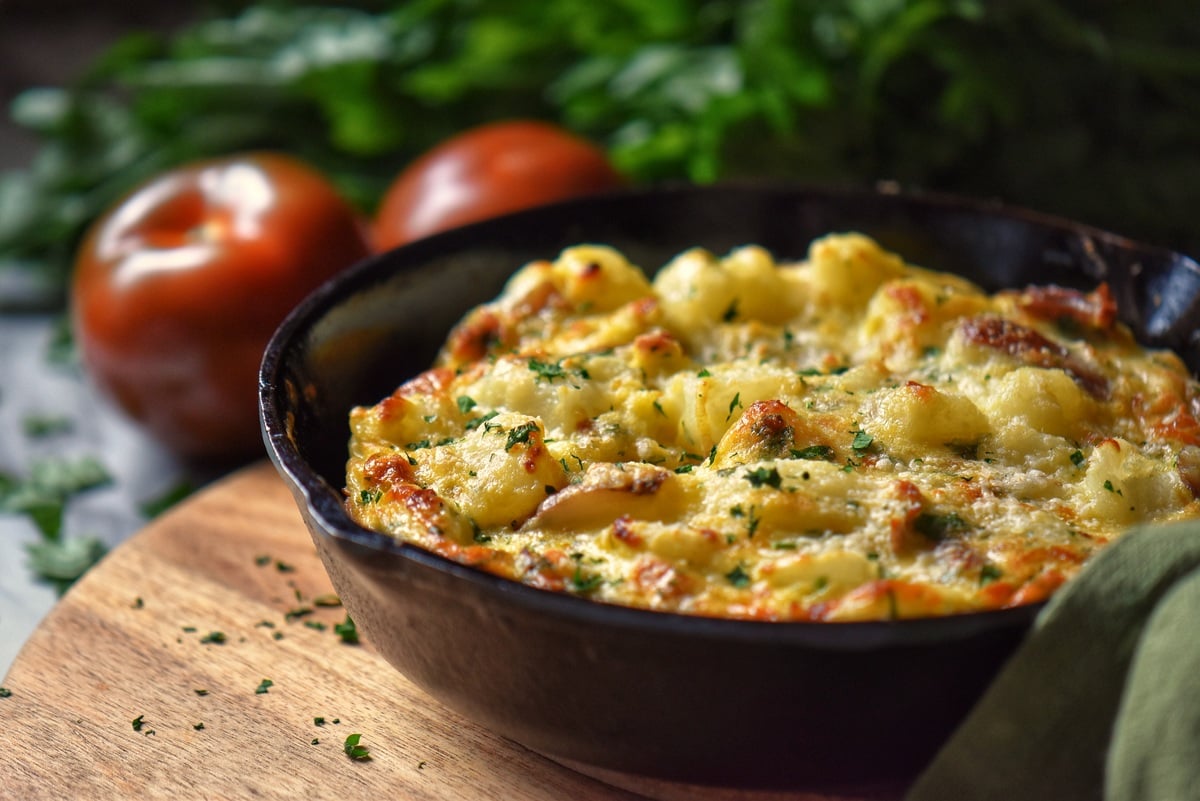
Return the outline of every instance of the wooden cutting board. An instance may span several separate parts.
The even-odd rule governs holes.
[[[515,799],[764,799],[768,794],[689,787],[608,774],[593,778],[560,765],[471,723],[424,694],[375,654],[369,644],[347,645],[333,629],[347,617],[333,602],[331,586],[289,493],[270,465],[262,463],[236,473],[168,512],[106,557],[61,600],[24,647],[2,684],[12,694],[0,700],[0,796],[16,798],[401,798],[440,801]],[[353,760],[343,747],[350,734],[360,734],[371,759]]]

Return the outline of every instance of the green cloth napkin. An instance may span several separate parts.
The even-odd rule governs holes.
[[[1046,605],[1024,643],[1002,670],[978,704],[906,795],[906,801],[1068,801],[1103,798],[1107,801],[1186,801],[1200,798],[1200,521],[1134,529],[1105,549]]]

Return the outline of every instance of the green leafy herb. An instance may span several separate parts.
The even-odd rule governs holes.
[[[800,449],[792,449],[791,454],[793,458],[809,460],[831,460],[834,454],[833,450],[830,446],[817,444]]]
[[[1082,466],[1086,460],[1086,458],[1080,450],[1075,450],[1070,455],[1071,462],[1077,467]]]
[[[1003,571],[998,566],[991,564],[984,564],[981,568],[979,581],[981,585],[985,585],[999,579],[1003,575]]]
[[[193,729],[198,731],[202,730],[206,727],[203,722],[198,722],[193,725]]]
[[[88,536],[34,542],[24,545],[28,554],[30,567],[36,576],[56,584],[61,592],[79,578],[108,552],[105,544],[97,538]]]
[[[381,489],[367,490],[369,489],[362,489],[359,494],[359,505],[369,505],[377,503],[381,500],[383,493]]]
[[[864,451],[870,448],[873,442],[873,436],[860,429],[854,432],[854,436],[851,444],[851,448],[860,454]]]
[[[255,694],[266,694],[273,685],[274,687],[274,682],[268,678],[263,678],[255,690]]]
[[[0,686],[0,698],[7,698],[11,697],[13,693],[9,688]]]
[[[497,411],[492,411],[483,415],[471,419],[466,422],[465,427],[468,430],[472,430],[482,425],[484,425],[500,413]]]
[[[207,696],[210,692],[208,689],[198,688],[193,690],[197,696]]]
[[[743,565],[740,563],[729,572],[725,574],[725,578],[735,587],[740,588],[744,588],[750,585],[751,579],[749,575],[745,571]]]
[[[536,373],[539,379],[543,379],[550,382],[556,379],[567,377],[567,371],[562,367],[561,363],[549,363],[534,359],[530,359],[528,363],[528,368]]]
[[[358,732],[347,736],[344,743],[344,751],[346,755],[355,760],[361,761],[371,759],[368,747],[360,744],[362,735]]]
[[[260,567],[266,566],[271,563],[272,557],[268,555],[259,555],[255,557],[255,564]]]
[[[579,565],[576,565],[574,573],[571,578],[570,587],[574,592],[582,594],[590,593],[603,584],[603,578],[601,575],[592,573],[584,573]]]
[[[742,405],[740,399],[740,392],[737,392],[730,402],[728,409],[727,421],[731,417],[735,409],[740,408]]]
[[[748,471],[743,477],[756,487],[768,486],[775,489],[781,488],[782,478],[776,468],[759,467],[751,471]]]
[[[0,513],[26,514],[33,521],[45,539],[56,540],[60,537],[64,510],[69,499],[77,494],[109,483],[111,478],[103,466],[94,458],[85,456],[77,459],[49,459],[33,462],[27,479],[21,480],[5,477],[0,482]]]
[[[738,314],[738,299],[734,298],[730,303],[721,316],[722,321],[727,322],[731,322],[737,318]]]
[[[505,450],[509,451],[518,444],[528,444],[532,435],[539,431],[537,423],[530,421],[514,428],[509,431],[507,436]]]
[[[316,611],[311,606],[301,605],[288,610],[285,614],[285,620],[288,622],[292,622],[312,614]]]
[[[22,419],[22,429],[26,435],[33,438],[44,438],[68,432],[73,428],[73,422],[69,417],[32,414]]]
[[[333,593],[327,593],[315,596],[311,601],[315,606],[329,608],[338,607],[342,606],[342,602],[339,596]]]
[[[223,644],[227,642],[227,636],[221,631],[212,631],[200,638],[199,642],[203,644]]]
[[[354,622],[348,614],[342,623],[334,625],[333,629],[343,644],[358,644],[360,640],[356,626]]]
[[[132,727],[134,731],[141,732],[144,728],[146,724],[144,720],[144,714],[138,716],[132,720]]]
[[[940,541],[948,537],[964,533],[971,528],[970,524],[956,513],[939,514],[926,512],[921,512],[913,522],[914,529],[931,540]]]
[[[475,400],[468,396],[465,395],[457,397],[456,402],[460,413],[465,414],[472,410],[477,405]]]

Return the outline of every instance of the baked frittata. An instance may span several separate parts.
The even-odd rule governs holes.
[[[912,266],[860,234],[819,238],[801,263],[778,264],[765,249],[748,245],[721,257],[696,248],[674,258],[651,279],[612,248],[583,245],[519,269],[496,300],[472,310],[450,334],[435,365],[374,406],[353,409],[345,504],[358,523],[450,558],[537,587],[619,604],[696,615],[752,619],[841,621],[941,615],[1025,604],[1044,599],[1102,547],[1133,524],[1193,517],[1200,513],[1200,391],[1177,355],[1141,347],[1117,319],[1115,303],[1103,284],[1089,293],[1050,285],[989,294],[961,277]]]

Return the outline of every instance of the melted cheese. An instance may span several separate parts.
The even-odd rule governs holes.
[[[777,264],[763,248],[743,247],[723,257],[692,249],[663,267],[652,281],[615,250],[585,245],[518,270],[498,299],[470,312],[449,336],[437,364],[376,405],[352,410],[347,507],[360,524],[533,586],[620,604],[699,615],[778,620],[854,620],[937,615],[1023,604],[1043,599],[1131,524],[1197,516],[1200,511],[1200,393],[1178,357],[1141,348],[1119,322],[1105,286],[1089,294],[1050,286],[989,295],[960,277],[911,266],[865,237],[847,233],[817,240],[803,263]]]

